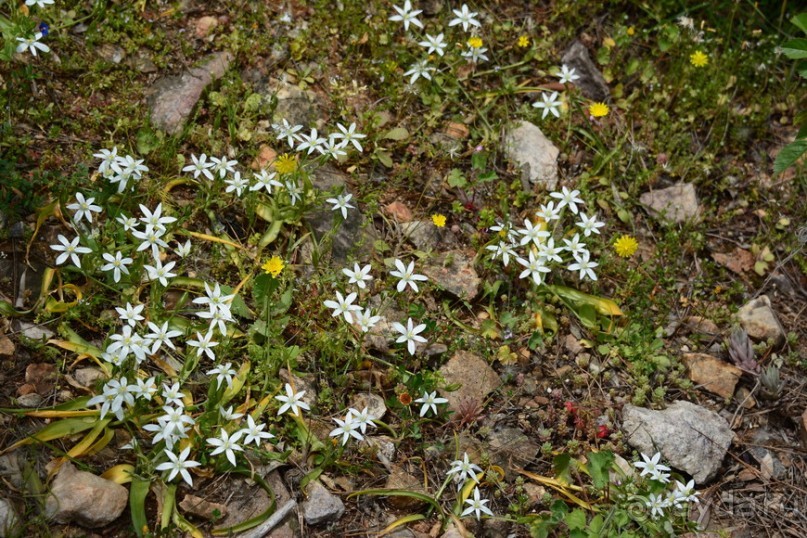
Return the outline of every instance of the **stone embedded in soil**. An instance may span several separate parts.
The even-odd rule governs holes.
[[[34,386],[40,395],[44,395],[52,390],[55,379],[56,381],[57,373],[55,365],[48,363],[32,363],[27,366],[25,372],[25,379],[26,383]]]
[[[742,375],[742,370],[719,359],[703,353],[686,353],[681,357],[689,373],[689,379],[706,390],[728,400],[733,396],[737,383]]]
[[[410,222],[413,218],[411,210],[402,202],[397,200],[385,206],[384,207],[384,211],[388,216],[401,223],[405,223]]]
[[[55,336],[55,333],[48,328],[46,326],[25,321],[19,321],[19,322],[16,328],[22,335],[29,339],[39,341],[51,339]]]
[[[561,58],[561,63],[575,69],[576,73],[580,78],[573,82],[574,86],[578,88],[585,97],[592,100],[600,102],[606,102],[610,100],[610,90],[603,76],[592,60],[586,47],[579,40],[575,40],[569,47]]]
[[[206,520],[218,519],[227,515],[227,507],[222,504],[208,501],[202,498],[187,493],[179,504],[179,506],[184,512]]]
[[[51,490],[46,500],[45,511],[46,517],[60,523],[74,522],[89,528],[103,527],[120,517],[128,502],[128,489],[116,483],[87,472],[77,470],[72,463],[67,462],[63,464],[52,483]]]
[[[320,109],[318,96],[313,92],[301,89],[296,85],[273,79],[262,92],[267,100],[277,102],[272,119],[273,123],[281,123],[283,119],[292,125],[304,125],[304,130],[307,135],[311,127],[318,127],[317,122],[322,122],[323,115]]]
[[[737,313],[737,317],[741,325],[752,338],[764,341],[772,340],[775,346],[779,346],[783,344],[785,340],[785,332],[772,308],[771,301],[767,295],[762,295],[746,303]]]
[[[4,335],[0,335],[0,357],[11,357],[15,352],[15,345],[11,339]]]
[[[500,386],[500,378],[485,360],[474,353],[460,350],[440,369],[440,373],[448,385],[459,385],[459,389],[452,392],[441,390],[441,395],[448,400],[449,409],[455,412],[462,411],[469,411],[473,408],[482,410],[487,396]]]
[[[23,475],[16,452],[11,452],[9,453],[0,455],[0,482],[6,481],[16,488],[20,489],[24,486]]]
[[[21,529],[16,528],[20,521],[20,519],[12,504],[8,501],[0,497],[0,538],[3,538],[15,536],[20,536],[19,532]]]
[[[341,517],[345,510],[345,505],[339,497],[331,493],[318,481],[314,481],[308,487],[306,492],[307,496],[307,500],[303,503],[303,512],[306,523],[310,525],[316,525],[329,522],[333,522]]]
[[[90,388],[94,387],[96,383],[102,380],[105,380],[107,376],[103,371],[98,368],[93,367],[77,368],[73,374],[75,381],[84,387]]]
[[[540,446],[534,442],[518,428],[509,426],[493,429],[487,438],[491,462],[503,468],[508,477],[515,477],[515,468],[522,468],[532,462],[540,450]]]
[[[387,412],[387,408],[383,398],[375,394],[364,392],[355,395],[351,400],[351,406],[361,412],[365,407],[368,409],[368,413],[375,419],[381,420]]]
[[[330,254],[335,267],[345,267],[350,256],[372,246],[375,235],[369,221],[358,208],[348,210],[347,219],[343,219],[341,212],[333,211],[327,206],[309,212],[304,218],[304,222],[312,231],[319,245],[319,249],[330,247]],[[317,188],[323,190],[338,189],[345,186],[347,178],[342,172],[330,166],[324,166],[316,171],[312,179],[312,184]],[[345,189],[343,194],[348,194],[349,190]],[[320,251],[320,257],[327,253]],[[355,205],[355,195],[351,205]]]
[[[222,77],[228,69],[233,58],[229,52],[218,52],[208,56],[200,65],[185,72],[178,76],[170,76],[162,78],[155,83],[147,100],[150,112],[151,122],[158,128],[170,134],[176,134],[180,131],[206,87],[216,80]]]
[[[692,476],[697,484],[706,483],[716,475],[733,438],[733,434],[726,420],[713,411],[685,401],[676,401],[663,411],[657,411],[628,404],[623,408],[622,428],[630,445],[649,456],[659,451],[663,458],[673,467],[684,471]]]
[[[681,223],[691,219],[696,219],[700,214],[698,200],[694,185],[690,183],[680,183],[670,187],[644,193],[640,197],[640,202],[647,207],[648,211],[655,218],[663,222]]]
[[[424,488],[422,481],[402,468],[394,465],[388,477],[385,485],[385,489],[394,490],[403,490],[416,493],[429,494]],[[414,510],[423,505],[423,501],[414,498],[394,495],[390,495],[386,500],[392,507],[401,510]]]
[[[437,227],[429,220],[416,220],[401,224],[401,231],[406,238],[416,247],[420,250],[428,251],[443,247],[452,247],[457,245],[458,241],[456,236],[450,229]]]
[[[522,171],[522,182],[526,190],[530,189],[528,182],[532,184],[541,184],[545,189],[552,190],[557,186],[558,178],[558,171],[557,158],[559,154],[559,150],[543,133],[536,125],[526,121],[518,121],[508,132],[505,137],[505,151],[508,159],[515,163]]]
[[[18,397],[16,401],[19,406],[27,408],[34,408],[38,407],[42,404],[43,400],[42,396],[35,392],[30,392],[32,393],[25,394]]]
[[[473,266],[473,258],[458,249],[439,254],[428,260],[422,270],[423,274],[429,278],[434,284],[461,299],[471,300],[478,294],[481,280]]]

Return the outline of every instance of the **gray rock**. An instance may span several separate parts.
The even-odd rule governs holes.
[[[38,407],[42,404],[43,400],[42,396],[37,393],[34,392],[22,395],[17,398],[17,404],[22,407],[29,408],[34,408]]]
[[[200,67],[193,68],[178,76],[164,77],[156,82],[148,99],[151,121],[158,128],[170,134],[176,134],[181,130],[205,88],[214,81],[222,77],[228,69],[233,57],[229,52],[218,52],[208,56],[202,63]]]
[[[670,187],[645,193],[640,196],[640,202],[645,205],[652,216],[663,222],[681,223],[691,219],[697,219],[700,213],[698,200],[694,185],[690,183],[680,183]]]
[[[387,407],[382,397],[375,394],[364,392],[366,393],[359,393],[352,398],[351,406],[361,412],[365,406],[368,410],[368,413],[376,419],[382,419],[387,411]]]
[[[310,525],[317,525],[323,523],[332,522],[340,518],[343,514],[345,510],[345,505],[339,497],[331,493],[318,481],[313,481],[307,489],[307,499],[303,505],[303,512],[306,523]]]
[[[422,271],[436,285],[459,298],[469,300],[473,299],[478,293],[481,280],[473,266],[473,259],[460,250],[452,250],[438,255],[428,260]]]
[[[540,446],[534,442],[518,428],[506,426],[492,431],[488,437],[488,444],[490,452],[491,461],[502,468],[509,477],[515,477],[515,467],[522,468],[531,462],[539,452]]]
[[[234,492],[227,502],[227,517],[219,523],[223,527],[230,527],[244,522],[266,511],[272,502],[268,493],[251,480],[236,478],[227,489]],[[278,472],[271,470],[264,478],[275,496],[278,508],[291,500],[291,496]],[[254,528],[242,534],[238,534],[239,538],[263,538],[267,533],[258,533]],[[284,525],[272,532],[277,532],[286,527]]]
[[[99,56],[108,62],[115,64],[120,64],[126,56],[126,52],[121,46],[110,44],[104,44],[96,50]]]
[[[733,434],[727,422],[715,412],[685,401],[676,401],[663,411],[656,411],[627,404],[623,410],[622,428],[630,445],[649,456],[659,451],[663,458],[676,468],[684,471],[693,476],[697,484],[703,484],[714,478],[731,443]]]
[[[782,345],[785,340],[785,332],[772,308],[771,301],[767,295],[762,295],[746,303],[737,313],[737,317],[741,325],[752,338],[765,341],[772,340],[776,346]]]
[[[400,227],[402,233],[414,246],[420,250],[428,251],[443,247],[452,247],[458,244],[456,235],[449,229],[444,227],[440,228],[436,226],[430,221],[416,221],[402,223]]]
[[[557,186],[558,178],[558,171],[557,158],[559,154],[559,150],[542,132],[538,127],[528,121],[520,121],[505,135],[505,151],[507,158],[516,164],[522,170],[522,182],[526,190],[530,189],[530,183],[541,184],[545,189],[552,190]]]
[[[600,102],[605,102],[610,101],[610,91],[606,81],[594,62],[592,60],[586,47],[580,41],[575,40],[566,51],[562,57],[561,62],[571,68],[574,68],[580,78],[573,82],[575,86],[580,89],[581,93],[586,97],[592,100]]]
[[[375,236],[372,226],[358,208],[348,210],[347,219],[343,219],[341,212],[332,211],[329,206],[313,210],[305,216],[304,222],[312,231],[319,250],[316,255],[321,260],[329,254],[332,261],[335,265],[343,267],[351,256],[362,248],[366,249],[371,246]],[[315,187],[324,190],[338,189],[345,186],[347,178],[341,171],[329,166],[324,166],[314,173],[312,182]],[[314,251],[308,253],[306,262],[310,263],[314,258]],[[345,190],[345,195],[350,192]]]
[[[48,340],[54,337],[55,333],[43,325],[31,323],[26,321],[19,321],[17,329],[24,336],[27,338],[38,341],[44,340]]]
[[[118,518],[126,507],[128,500],[128,490],[123,486],[90,473],[77,470],[72,463],[67,462],[63,464],[52,484],[50,493],[46,500],[45,511],[47,518],[60,523],[75,522],[85,527],[94,528],[103,527]]]
[[[291,84],[278,80],[273,80],[260,92],[268,99],[276,101],[276,105],[272,119],[273,123],[277,123],[285,119],[292,125],[299,124],[307,128],[314,127],[320,127],[324,124],[318,96],[313,92],[301,89],[296,85]]]
[[[7,500],[0,498],[0,538],[4,538],[13,536],[17,536],[20,529],[16,528],[20,524],[20,520],[14,508]]]
[[[0,481],[7,481],[15,487],[15,488],[22,489],[24,485],[23,475],[16,452],[11,452],[6,454],[0,455]]]
[[[486,397],[500,385],[500,378],[484,359],[473,353],[466,351],[457,351],[451,359],[439,370],[448,385],[455,384],[461,386],[458,390],[451,392],[441,390],[441,396],[445,397],[448,401],[449,408],[455,412],[471,406],[477,406],[482,409]]]
[[[424,488],[422,480],[408,472],[404,468],[394,465],[388,477],[385,485],[385,489],[394,490],[404,490],[417,493],[429,494]],[[401,510],[413,510],[423,506],[423,501],[416,498],[392,495],[388,497],[387,501],[393,508]]]
[[[96,382],[107,379],[103,371],[98,368],[93,367],[77,368],[73,375],[77,383],[84,387],[90,388],[95,386]]]

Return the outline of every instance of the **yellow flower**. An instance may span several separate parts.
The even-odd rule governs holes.
[[[628,258],[634,254],[638,248],[638,243],[635,238],[628,235],[622,235],[614,242],[614,249],[618,256]]]
[[[690,63],[695,67],[705,67],[709,63],[709,59],[707,55],[702,51],[698,50],[690,55]]]
[[[434,214],[431,218],[434,225],[441,228],[446,226],[446,218],[444,215],[440,214]]]
[[[602,117],[607,116],[609,112],[609,108],[606,104],[601,102],[592,103],[589,108],[589,112],[592,117]]]
[[[281,174],[289,174],[294,172],[297,168],[297,163],[296,158],[292,155],[286,153],[279,156],[274,162],[274,166],[276,171]]]
[[[469,39],[468,38],[467,44],[472,48],[473,48],[477,49],[482,47],[483,45],[483,40],[479,37],[474,36]]]
[[[610,37],[606,37],[603,41],[603,45],[608,49],[612,48],[616,46],[616,43],[614,39]]]
[[[635,29],[633,26],[629,26],[626,32],[628,36],[633,36],[635,33]]]
[[[273,256],[264,263],[261,268],[266,274],[270,274],[274,277],[277,278],[284,268],[285,264],[281,258],[277,256]]]
[[[521,35],[518,39],[517,43],[517,47],[524,48],[530,45],[530,41],[529,37],[525,35]]]

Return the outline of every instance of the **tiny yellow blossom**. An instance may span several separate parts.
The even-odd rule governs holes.
[[[518,39],[517,43],[517,47],[524,48],[530,45],[530,41],[529,37],[525,35],[521,35]]]
[[[275,160],[274,165],[276,171],[281,174],[289,174],[294,172],[297,168],[297,163],[296,158],[292,155],[286,153],[281,155]]]
[[[446,226],[446,218],[444,215],[440,214],[434,214],[431,218],[434,225],[441,228]]]
[[[628,235],[622,235],[614,242],[614,249],[618,256],[628,258],[634,254],[638,248],[638,243],[635,238]]]
[[[603,41],[603,45],[607,48],[610,49],[616,46],[616,43],[614,39],[610,37],[606,37]]]
[[[596,102],[591,104],[589,108],[589,112],[592,117],[603,117],[608,115],[609,111],[609,107],[604,103],[600,102]]]
[[[277,278],[284,268],[285,264],[281,258],[277,256],[273,256],[263,264],[261,268],[266,274],[270,274],[274,277]]]
[[[468,39],[467,43],[471,48],[475,48],[476,49],[481,48],[483,45],[483,40],[479,37],[475,36]]]
[[[628,36],[633,36],[635,33],[635,29],[633,26],[629,26],[626,32]]]
[[[690,63],[695,67],[705,67],[709,63],[709,59],[707,55],[702,51],[698,50],[690,55]]]

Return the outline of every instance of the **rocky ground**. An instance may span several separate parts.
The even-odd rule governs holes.
[[[55,236],[67,227],[68,211],[44,210],[50,201],[72,201],[76,189],[100,188],[91,155],[112,141],[145,156],[155,179],[135,195],[142,204],[160,201],[178,215],[204,198],[181,180],[179,156],[205,152],[236,157],[245,174],[271,166],[285,150],[270,126],[281,121],[322,128],[340,118],[362,118],[368,138],[364,154],[311,169],[312,196],[351,193],[356,206],[341,222],[327,205],[311,208],[282,230],[272,248],[288,263],[281,279],[294,298],[277,341],[301,353],[267,372],[253,369],[237,402],[246,410],[287,383],[307,391],[309,435],[328,443],[332,420],[347,408],[365,409],[385,425],[341,453],[302,438],[271,409],[265,416],[280,440],[243,457],[253,477],[203,466],[194,471],[193,488],[174,481],[179,518],[160,529],[168,484],[151,470],[146,482],[146,523],[155,535],[207,534],[274,511],[239,537],[375,535],[403,516],[423,515],[389,530],[387,536],[529,536],[532,516],[547,512],[565,493],[524,473],[549,477],[561,452],[583,459],[590,451],[614,451],[627,469],[640,453],[660,455],[681,477],[694,479],[701,500],[688,514],[706,536],[802,536],[807,534],[807,314],[807,197],[803,163],[774,177],[771,159],[792,134],[797,101],[785,60],[769,63],[767,76],[782,86],[761,99],[757,78],[734,76],[715,59],[711,76],[722,81],[711,99],[689,96],[693,117],[679,125],[668,118],[680,89],[670,48],[655,58],[657,35],[678,26],[683,12],[662,5],[652,13],[628,1],[605,10],[504,2],[483,2],[486,45],[512,52],[514,37],[528,34],[537,51],[511,81],[469,83],[485,66],[461,66],[456,91],[418,92],[383,48],[406,45],[387,2],[220,3],[186,2],[101,2],[89,13],[75,2],[54,9],[63,18],[50,56],[17,58],[3,78],[9,119],[1,140],[9,179],[1,200],[0,297],[5,303],[0,328],[0,536],[142,536],[129,509],[135,481],[115,479],[115,465],[140,465],[146,457],[130,446],[143,432],[133,425],[103,428],[91,440],[78,431],[17,444],[43,427],[86,410],[64,407],[64,415],[31,412],[96,394],[109,375],[75,339],[102,348],[116,296],[94,276],[53,272]],[[490,260],[491,226],[499,219],[520,222],[560,187],[581,189],[611,228],[595,247],[601,259],[598,282],[562,281],[619,305],[620,314],[594,327],[555,297],[544,311],[539,293]],[[184,228],[241,246],[237,254],[221,254],[221,244],[201,242],[187,274],[235,288],[259,260],[256,244],[269,225],[255,217],[256,208],[215,195],[185,212]],[[360,337],[337,328],[321,301],[331,298],[342,269],[358,259],[373,264],[377,280],[403,254],[413,256],[428,282],[418,294],[389,301],[378,285],[365,298],[383,318],[378,329]],[[483,466],[493,519],[440,517],[422,497],[352,494],[373,488],[435,496],[449,463],[464,453]],[[561,89],[544,65],[571,65],[581,76],[573,91],[581,103],[609,102],[610,114],[598,121],[578,108],[550,127],[530,105],[540,88]],[[736,24],[726,39],[706,42],[738,63],[764,56],[771,47],[742,45],[772,24],[763,14],[738,14],[728,7]],[[429,339],[410,356],[396,341],[391,324],[416,315],[429,321]],[[429,386],[448,402],[438,417],[419,421],[416,389]],[[623,62],[603,54],[610,36],[626,38],[634,27],[647,29]],[[458,6],[439,0],[417,3],[432,24]],[[623,72],[633,55],[657,69],[652,82]],[[638,239],[637,254],[622,260],[612,249],[621,232]],[[484,181],[471,156],[485,152],[495,179]],[[176,284],[158,302],[179,302],[188,289]],[[232,356],[249,357],[254,350],[234,337]],[[247,317],[237,317],[241,338],[255,338]],[[211,380],[193,377],[197,403]],[[584,488],[578,495],[595,506],[606,501]],[[719,23],[698,11],[706,29]]]

